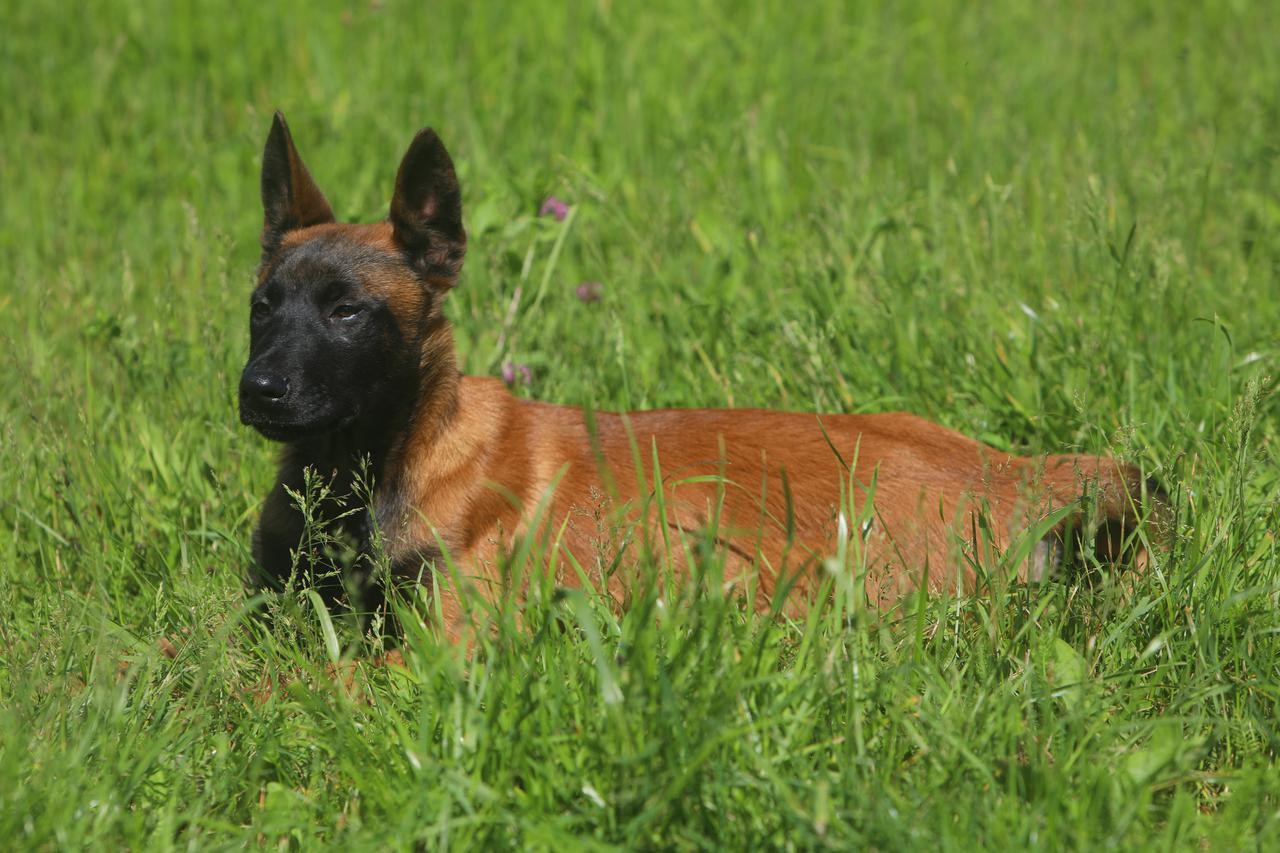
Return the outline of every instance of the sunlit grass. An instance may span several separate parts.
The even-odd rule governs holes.
[[[0,836],[17,848],[242,846],[752,848],[1266,847],[1280,836],[1280,579],[1277,560],[1277,375],[1280,293],[1280,27],[1269,5],[934,4],[388,3],[278,5],[18,4],[0,15],[0,376]],[[349,614],[321,615],[305,589],[262,601],[245,592],[250,532],[273,475],[274,449],[237,422],[234,385],[247,350],[247,303],[260,226],[258,159],[273,109],[285,109],[300,149],[342,219],[382,218],[400,154],[420,125],[437,127],[461,170],[470,255],[448,307],[467,371],[498,376],[509,363],[517,394],[600,410],[690,405],[860,412],[909,410],[1016,453],[1107,452],[1138,462],[1168,485],[1176,512],[1168,547],[1134,583],[1010,585],[985,598],[912,598],[893,614],[871,612],[854,592],[857,554],[848,552],[807,618],[761,615],[721,592],[719,554],[694,537],[695,577],[680,588],[661,584],[665,545],[641,560],[627,606],[546,583],[473,607],[479,630],[469,658],[418,620],[433,604],[410,590],[402,604],[404,667],[381,667]],[[530,542],[512,576],[536,579],[546,542]],[[569,205],[564,220],[538,212],[552,194]]]

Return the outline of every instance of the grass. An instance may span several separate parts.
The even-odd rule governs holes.
[[[211,847],[706,848],[857,846],[900,849],[1265,847],[1280,842],[1280,563],[1276,540],[1280,280],[1280,21],[1269,3],[986,4],[452,3],[173,4],[144,0],[67,9],[43,2],[5,6],[0,72],[0,714],[0,836],[22,849]],[[662,603],[642,587],[624,615],[583,594],[498,603],[499,630],[469,664],[409,621],[407,670],[359,668],[347,690],[324,666],[360,650],[348,622],[319,619],[305,591],[279,600],[274,628],[246,618],[249,532],[272,477],[274,449],[238,424],[234,387],[247,347],[247,303],[260,223],[257,157],[277,106],[342,219],[383,217],[397,160],[418,126],[435,125],[459,162],[471,251],[450,308],[466,370],[496,376],[506,361],[531,367],[518,394],[599,408],[724,405],[860,412],[906,409],[1017,452],[1111,452],[1137,461],[1172,487],[1178,518],[1171,547],[1132,588],[1014,587],[987,598],[917,601],[904,620],[880,621],[844,593],[801,625],[756,616],[716,594],[714,555],[703,582]],[[564,224],[536,214],[550,193],[574,207]],[[600,303],[575,299],[581,281],[602,282]],[[260,689],[284,672],[301,674],[291,688]]]

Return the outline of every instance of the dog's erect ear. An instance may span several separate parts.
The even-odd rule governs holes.
[[[446,286],[452,285],[461,269],[465,253],[466,236],[462,223],[460,190],[452,160],[435,132],[429,128],[420,131],[413,140],[399,167],[390,213],[396,242],[409,254],[417,271],[429,282]]]
[[[312,178],[296,149],[282,113],[276,112],[263,154],[261,181],[261,191],[264,210],[264,230],[262,236],[262,245],[266,255],[276,250],[286,231],[336,221],[331,207]]]

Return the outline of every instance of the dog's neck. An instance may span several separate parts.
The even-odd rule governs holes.
[[[387,459],[397,468],[405,456],[426,450],[435,445],[456,419],[458,412],[461,375],[458,368],[451,327],[442,320],[435,329],[425,335],[418,349],[419,355],[415,376],[416,382],[412,395],[405,398],[407,408],[405,420],[397,423]]]

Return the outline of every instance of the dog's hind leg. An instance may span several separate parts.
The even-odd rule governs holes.
[[[1150,565],[1151,547],[1163,543],[1170,500],[1167,491],[1154,479],[1145,477],[1136,466],[1103,457],[1083,456],[1057,456],[1046,460],[1045,478],[1057,503],[1072,495],[1079,501],[1080,511],[1071,515],[1037,545],[1037,552],[1046,554],[1040,566],[1058,575],[1067,570],[1092,575],[1099,569],[1127,568],[1142,573]]]

